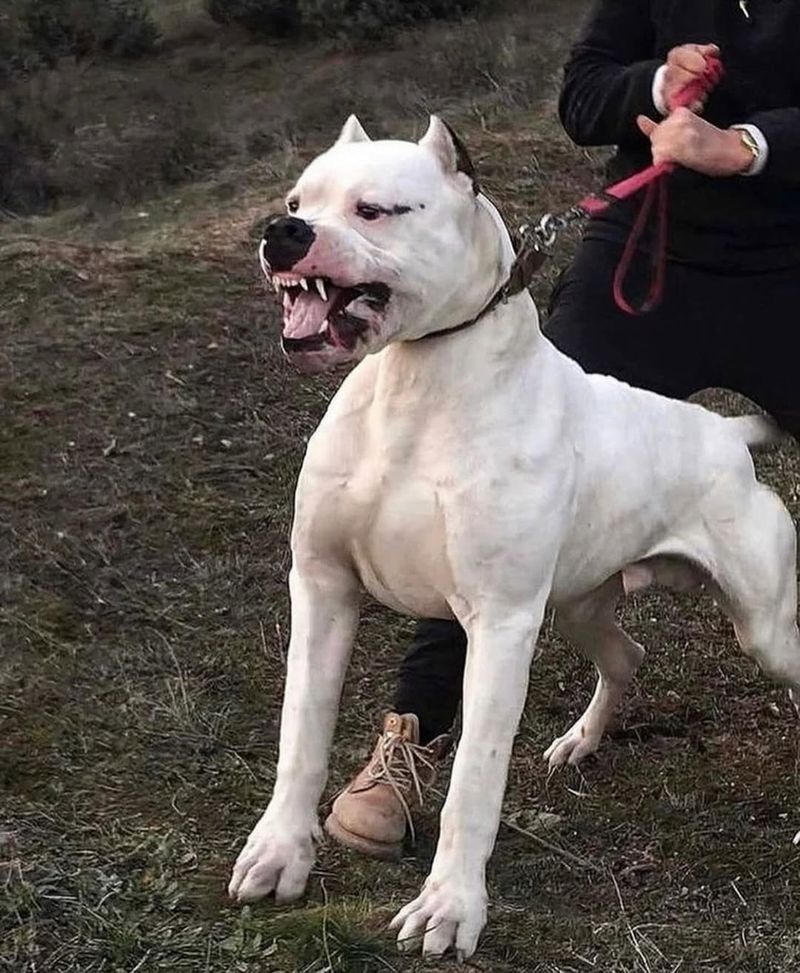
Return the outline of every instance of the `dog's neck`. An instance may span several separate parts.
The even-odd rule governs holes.
[[[436,329],[405,339],[409,341],[435,340],[472,327],[502,304],[506,304],[509,299],[528,287],[532,276],[531,267],[534,273],[541,261],[536,259],[539,254],[524,247],[520,254],[516,251],[506,224],[492,200],[483,194],[476,196],[476,212],[477,226],[472,236],[474,251],[481,252],[480,240],[483,235],[486,239],[486,250],[496,252],[496,259],[490,263],[494,271],[488,291],[484,285],[481,303],[477,312],[469,316],[459,313],[457,323],[452,325],[442,324],[440,320]],[[466,286],[456,288],[458,294],[471,291],[470,281],[464,280]],[[470,268],[466,259],[464,270],[468,277],[482,268]]]
[[[477,199],[479,207],[479,232],[486,234],[489,253],[494,249],[494,274],[487,275],[485,291],[480,304],[476,304],[473,320],[464,329],[448,325],[440,332],[432,332],[426,336],[433,340],[412,340],[392,343],[378,355],[384,390],[415,387],[421,395],[421,385],[430,385],[434,392],[444,385],[471,386],[477,396],[482,395],[478,385],[496,382],[497,376],[533,354],[542,340],[536,305],[526,288],[500,302],[484,314],[480,313],[507,280],[516,256],[510,234],[502,217],[492,202],[481,194]]]
[[[473,239],[480,251],[480,237],[485,238],[485,251],[494,252],[495,256],[491,263],[492,273],[487,276],[480,305],[467,317],[462,315],[457,322],[426,333],[416,340],[443,338],[464,330],[472,328],[507,305],[514,297],[527,290],[531,276],[519,268],[517,251],[506,223],[493,201],[481,192],[477,197],[477,228]],[[534,306],[531,326],[538,331],[538,315]]]
[[[488,288],[480,307],[467,321],[468,324],[476,323],[493,310],[499,301],[502,290],[507,283],[516,259],[515,248],[505,221],[493,201],[483,193],[479,193],[476,199],[479,211],[478,216],[481,232],[486,234],[489,249],[495,252],[496,258],[493,262],[495,272],[488,284]]]
[[[477,202],[479,206],[488,216],[495,230],[496,236],[499,242],[501,271],[503,279],[507,277],[516,255],[512,239],[505,222],[498,209],[489,197],[480,192],[477,197]]]
[[[409,425],[419,431],[431,421],[443,421],[448,414],[456,424],[469,423],[480,416],[501,388],[519,387],[522,372],[530,375],[533,384],[539,361],[549,356],[540,354],[547,344],[539,329],[537,311],[530,293],[522,291],[488,314],[472,327],[431,341],[392,343],[377,355],[377,372],[374,377],[373,401],[385,403],[385,421]]]

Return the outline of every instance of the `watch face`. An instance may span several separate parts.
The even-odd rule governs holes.
[[[737,126],[733,126],[739,134],[742,143],[752,154],[756,160],[760,155],[760,148],[758,143],[749,130]]]
[[[742,139],[746,147],[758,158],[759,152],[759,148],[757,143],[751,134],[751,133],[746,130],[742,130]]]

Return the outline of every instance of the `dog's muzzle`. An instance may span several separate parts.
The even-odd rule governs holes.
[[[290,216],[281,216],[269,220],[264,229],[262,247],[262,252],[272,271],[287,271],[305,257],[315,240],[315,233],[312,227],[302,219]]]

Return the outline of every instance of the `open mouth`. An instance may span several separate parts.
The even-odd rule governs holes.
[[[265,266],[265,272],[277,294],[282,297],[283,317],[282,345],[286,352],[313,351],[330,346],[352,351],[361,337],[370,330],[375,314],[384,311],[390,297],[390,288],[385,284],[377,282],[345,286],[337,284],[328,277],[304,277],[292,272],[272,272]]]

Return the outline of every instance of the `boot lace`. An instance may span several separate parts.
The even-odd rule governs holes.
[[[421,808],[424,804],[423,789],[434,777],[436,770],[436,763],[432,753],[427,747],[411,742],[399,734],[392,732],[388,732],[383,735],[376,759],[368,771],[370,779],[377,783],[386,783],[391,788],[402,808],[410,833],[412,842],[415,841],[415,831],[410,806],[405,794],[411,792],[415,794],[417,803]]]

